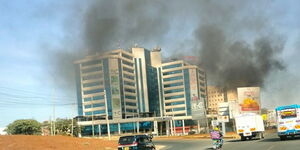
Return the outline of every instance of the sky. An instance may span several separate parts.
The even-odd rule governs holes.
[[[67,84],[60,80],[59,75],[48,61],[51,54],[55,54],[59,51],[69,51],[80,48],[69,44],[76,40],[81,34],[75,31],[80,31],[78,24],[82,11],[86,6],[85,2],[72,0],[64,1],[38,0],[22,0],[14,1],[0,0],[0,108],[0,127],[5,127],[10,123],[17,119],[36,119],[39,121],[45,121],[52,117],[69,118],[76,115],[76,92],[75,83]],[[300,2],[296,0],[289,0],[285,1],[275,0],[268,0],[271,4],[265,8],[268,13],[276,14],[267,19],[271,20],[270,28],[273,28],[284,37],[286,43],[281,58],[287,69],[272,72],[265,81],[265,86],[262,90],[262,107],[273,108],[279,105],[288,104],[299,103],[300,75],[299,62],[300,34],[300,19],[298,18],[300,14]],[[171,51],[179,47],[188,48],[189,38],[194,32],[190,29],[197,23],[192,20],[172,20],[172,28],[166,36],[165,40],[144,44],[143,42],[138,44],[150,49],[158,45],[162,48],[164,57],[169,57]],[[74,13],[79,16],[74,18]],[[56,64],[55,59],[52,64]]]

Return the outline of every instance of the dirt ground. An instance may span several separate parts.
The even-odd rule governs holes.
[[[0,136],[0,150],[108,150],[117,149],[117,141],[114,140],[110,141],[102,139],[93,139],[79,138],[64,136],[39,136],[19,135],[3,135],[5,136]]]

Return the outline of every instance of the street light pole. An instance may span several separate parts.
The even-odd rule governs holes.
[[[106,94],[106,90],[104,90],[104,98],[106,110],[106,115],[107,129],[108,136],[109,140],[111,140],[110,129],[109,123],[108,112],[107,99]]]

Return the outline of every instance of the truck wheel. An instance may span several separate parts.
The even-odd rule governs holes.
[[[259,137],[258,136],[259,140],[263,139],[263,133],[258,133]]]
[[[285,141],[287,137],[285,136],[280,136],[280,140],[283,141]]]
[[[242,136],[241,137],[241,141],[246,141],[246,137]]]

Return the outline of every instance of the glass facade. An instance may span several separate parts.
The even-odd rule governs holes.
[[[199,96],[205,98],[206,88],[206,81],[205,72],[197,68],[196,90],[191,88],[190,69],[197,66],[190,65],[182,61],[175,61],[162,64],[156,62],[154,58],[153,60],[151,51],[141,48],[136,50],[136,54],[130,54],[122,50],[112,51],[109,55],[98,60],[90,60],[90,58],[78,63],[76,72],[77,78],[76,76],[78,99],[78,114],[85,115],[89,115],[105,113],[106,109],[102,110],[105,106],[104,99],[104,89],[106,93],[108,112],[110,118],[113,118],[115,105],[118,100],[120,104],[117,104],[121,111],[122,118],[128,117],[127,112],[130,114],[138,112],[149,112],[153,113],[157,116],[167,115],[163,112],[179,112],[173,115],[191,115],[191,94],[196,93],[191,91],[196,91]],[[112,85],[112,80],[117,80],[113,82],[120,86]],[[118,75],[116,79],[114,75],[114,71]],[[155,66],[151,63],[154,60]],[[93,108],[93,112],[88,110]],[[115,96],[119,93],[119,97]]]
[[[185,89],[186,89],[185,91],[186,97],[186,101],[187,115],[191,115],[191,98],[190,94],[191,96],[190,89],[190,83],[189,74],[189,70],[187,69],[184,70],[184,75]]]

